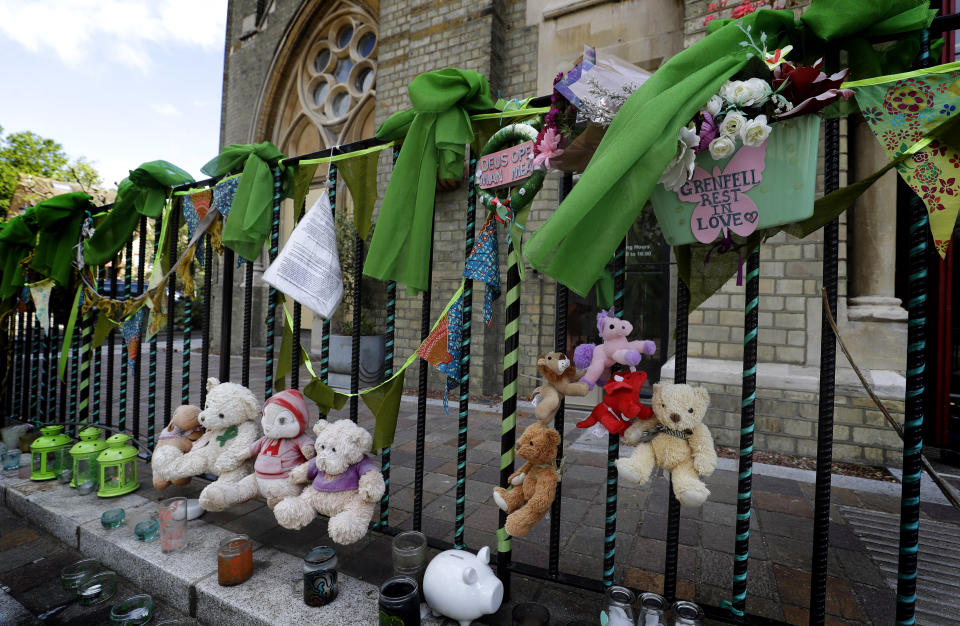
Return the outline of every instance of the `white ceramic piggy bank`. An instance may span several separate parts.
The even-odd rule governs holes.
[[[437,555],[429,564],[425,572],[423,582],[423,592],[427,603],[434,612],[457,621],[463,626],[467,626],[475,619],[487,614],[495,613],[500,607],[503,597],[503,585],[488,565],[490,549],[483,546],[476,555],[462,550],[447,550]]]

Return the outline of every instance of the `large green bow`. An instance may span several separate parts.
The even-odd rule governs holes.
[[[458,180],[463,176],[465,146],[474,139],[469,114],[494,108],[486,78],[474,71],[449,68],[419,75],[409,84],[408,93],[413,108],[393,114],[377,129],[376,137],[382,140],[405,139],[385,193],[378,220],[364,267],[364,273],[380,280],[394,280],[406,285],[410,294],[428,288],[428,278],[435,193],[437,177]]]
[[[129,176],[120,182],[114,204],[107,216],[97,225],[94,235],[84,243],[84,260],[87,265],[101,265],[109,262],[128,241],[141,215],[151,218],[156,218],[161,216],[170,188],[195,181],[190,174],[169,162],[159,160],[143,163],[136,169],[129,172]]]
[[[76,258],[76,249],[84,219],[95,209],[91,196],[83,192],[73,192],[55,196],[36,205],[31,211],[39,232],[33,258],[31,262],[31,269],[46,277],[53,279],[57,285],[63,286],[69,283],[73,262]]]
[[[238,170],[242,167],[242,176],[236,190],[222,236],[223,244],[233,250],[243,258],[252,261],[258,257],[265,241],[269,235],[272,221],[272,206],[274,195],[273,165],[285,156],[271,141],[257,144],[235,144],[224,147],[219,155],[203,166],[201,170],[209,176],[222,176]],[[285,190],[291,189],[290,179],[293,173],[286,169]]]
[[[830,41],[844,40],[829,46],[834,48],[849,47],[866,36],[883,36],[926,28],[933,14],[925,0],[813,0],[811,8],[795,23],[791,11],[757,11],[738,20],[715,20],[707,37],[671,58],[627,100],[612,122],[599,147],[572,192],[526,244],[526,256],[533,267],[563,283],[580,295],[585,295],[601,275],[620,242],[641,211],[676,150],[678,132],[720,87],[748,63],[742,28],[749,28],[757,40],[761,32],[766,34],[766,46],[771,50],[792,42],[802,48],[798,53],[822,53]]]

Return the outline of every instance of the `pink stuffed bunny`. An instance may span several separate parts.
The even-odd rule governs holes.
[[[609,378],[611,365],[620,364],[628,366],[634,372],[643,354],[653,355],[656,349],[655,342],[648,340],[627,341],[627,337],[634,329],[628,321],[616,317],[613,308],[608,311],[601,310],[597,315],[597,327],[603,343],[599,344],[581,344],[575,349],[574,358],[577,369],[587,369],[581,381],[587,383],[591,390],[597,382],[603,383]]]

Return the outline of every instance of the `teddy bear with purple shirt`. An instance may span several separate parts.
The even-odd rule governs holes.
[[[291,483],[300,484],[310,481],[299,496],[287,497],[275,506],[274,513],[279,525],[285,528],[298,530],[306,526],[319,514],[329,516],[328,533],[333,542],[343,545],[355,543],[365,535],[377,504],[385,491],[385,484],[379,468],[367,455],[372,449],[372,435],[347,418],[334,422],[320,420],[314,425],[316,457],[291,471],[288,479]]]

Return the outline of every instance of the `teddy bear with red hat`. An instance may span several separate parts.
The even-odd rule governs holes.
[[[579,428],[588,428],[599,422],[612,434],[621,435],[630,427],[634,420],[647,420],[653,416],[653,412],[650,406],[640,403],[639,394],[648,376],[642,371],[614,373],[612,377],[604,386],[605,395],[600,404],[596,405],[589,416],[575,425]]]
[[[263,404],[261,423],[264,435],[247,449],[247,458],[256,457],[254,472],[236,483],[228,484],[213,483],[204,489],[200,497],[201,506],[208,511],[221,511],[260,495],[264,497],[271,509],[285,497],[298,495],[301,489],[287,480],[291,471],[315,456],[314,438],[306,432],[309,415],[306,399],[299,390],[287,390],[276,393]]]

